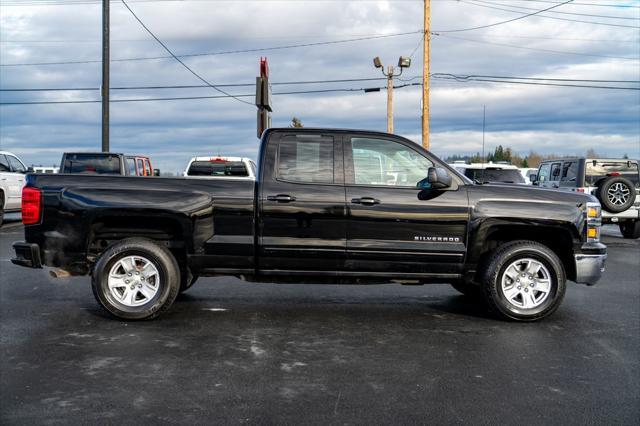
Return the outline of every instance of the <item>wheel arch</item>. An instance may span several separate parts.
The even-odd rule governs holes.
[[[493,251],[500,246],[506,243],[519,240],[526,240],[540,243],[552,250],[559,258],[564,267],[567,278],[573,280],[576,276],[575,261],[573,255],[575,245],[580,243],[580,238],[575,228],[569,223],[553,224],[545,222],[528,221],[524,223],[510,223],[487,221],[473,233],[469,250],[471,254],[468,259],[471,271],[470,278],[475,281],[479,278],[478,273]]]

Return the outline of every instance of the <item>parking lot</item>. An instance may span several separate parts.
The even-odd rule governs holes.
[[[638,424],[640,416],[640,240],[622,240],[615,227],[606,227],[604,241],[610,247],[607,271],[599,284],[591,288],[570,283],[563,305],[555,315],[540,323],[518,324],[498,321],[448,286],[336,286],[251,284],[228,278],[204,278],[178,299],[171,312],[152,322],[123,322],[109,318],[94,301],[88,278],[51,279],[45,270],[31,270],[11,265],[11,243],[22,238],[22,226],[10,217],[0,231],[0,306],[2,343],[0,394],[1,424],[66,423],[193,423],[368,424],[372,423],[575,424]]]

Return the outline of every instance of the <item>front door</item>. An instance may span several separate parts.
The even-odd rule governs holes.
[[[466,251],[466,231],[469,218],[468,198],[464,185],[454,177],[454,184],[450,190],[434,190],[417,188],[417,183],[428,176],[428,168],[439,165],[412,142],[399,139],[353,135],[344,140],[346,195],[348,209],[346,274],[407,276],[415,278],[435,276],[447,277],[460,273]]]
[[[327,134],[301,134],[273,134],[269,140],[260,173],[259,216],[259,270],[262,274],[333,276],[344,267],[346,241],[344,171],[341,139],[339,135]]]

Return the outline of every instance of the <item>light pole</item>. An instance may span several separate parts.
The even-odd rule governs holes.
[[[411,63],[411,57],[400,56],[398,63],[400,70],[399,74],[394,74],[395,69],[391,64],[387,68],[387,72],[385,72],[384,67],[379,57],[375,57],[373,60],[374,66],[381,69],[383,75],[387,77],[387,133],[393,133],[393,78],[402,74],[404,68],[410,67]]]
[[[103,28],[102,29],[102,84],[101,88],[102,106],[102,152],[109,152],[109,104],[110,80],[109,76],[110,50],[110,8],[109,10],[110,0],[103,0],[102,19]]]

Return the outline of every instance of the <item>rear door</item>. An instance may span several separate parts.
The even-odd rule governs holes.
[[[334,276],[344,267],[346,243],[346,224],[344,179],[342,145],[340,135],[332,134],[315,134],[300,132],[300,134],[282,133],[273,133],[269,138],[260,171],[259,214],[259,269],[262,274]]]
[[[345,165],[346,195],[348,210],[346,275],[389,275],[415,278],[454,274],[460,273],[466,249],[466,231],[469,218],[468,197],[464,185],[453,184],[452,190],[441,191],[417,189],[417,183],[428,176],[428,169],[436,165],[435,160],[430,158],[413,143],[383,137],[352,134],[345,142]]]

